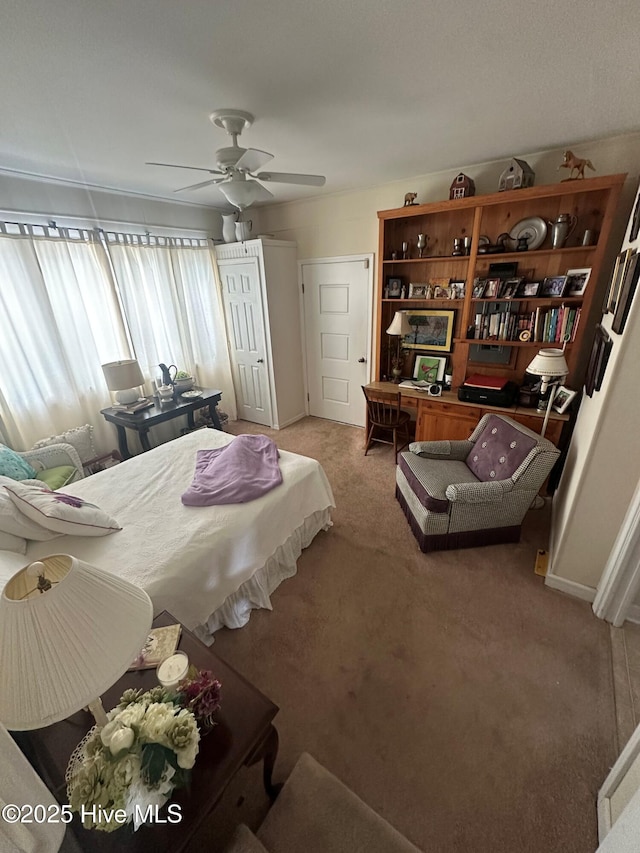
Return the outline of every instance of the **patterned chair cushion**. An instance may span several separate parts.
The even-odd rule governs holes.
[[[399,466],[405,476],[408,483],[423,507],[433,512],[446,513],[449,507],[449,501],[446,494],[447,489],[451,484],[470,483],[478,483],[477,479],[464,462],[457,460],[438,460],[437,464],[433,464],[432,460],[422,458],[411,452],[405,452],[400,455]]]
[[[519,467],[537,443],[535,439],[519,430],[499,417],[491,415],[485,427],[478,437],[466,460],[466,464],[480,481],[501,480],[510,478]]]

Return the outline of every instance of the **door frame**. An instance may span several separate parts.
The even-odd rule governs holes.
[[[373,330],[373,294],[375,253],[363,253],[352,255],[316,258],[298,260],[298,281],[300,297],[299,307],[302,343],[302,352],[305,405],[305,413],[309,417],[309,389],[307,351],[307,333],[305,319],[305,293],[303,287],[303,266],[308,265],[317,265],[347,262],[362,262],[368,272],[367,291],[367,336],[366,347],[367,369],[367,382],[371,381]]]

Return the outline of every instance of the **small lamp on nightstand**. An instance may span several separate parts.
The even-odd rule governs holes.
[[[399,384],[401,377],[401,359],[400,354],[402,338],[412,332],[412,328],[404,311],[397,311],[390,325],[386,330],[386,334],[392,336],[397,336],[397,343],[396,354],[392,361],[393,365],[391,372],[394,378],[393,381]]]
[[[126,405],[136,402],[139,397],[138,388],[144,384],[144,378],[137,360],[133,359],[128,359],[101,365],[109,391],[114,391],[116,400],[119,404]]]

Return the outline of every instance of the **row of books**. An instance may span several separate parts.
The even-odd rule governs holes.
[[[554,342],[560,343],[574,341],[581,314],[581,307],[568,306],[562,305],[555,307],[539,307],[531,312],[512,311],[508,306],[476,313],[474,325],[467,337],[479,340]]]

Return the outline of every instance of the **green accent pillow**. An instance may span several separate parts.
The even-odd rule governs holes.
[[[77,473],[75,466],[59,466],[38,472],[35,478],[43,482],[50,490],[55,490],[64,486],[73,481],[73,477]]]
[[[17,453],[4,445],[0,444],[0,475],[9,477],[15,480],[34,479],[36,476],[36,470]]]

